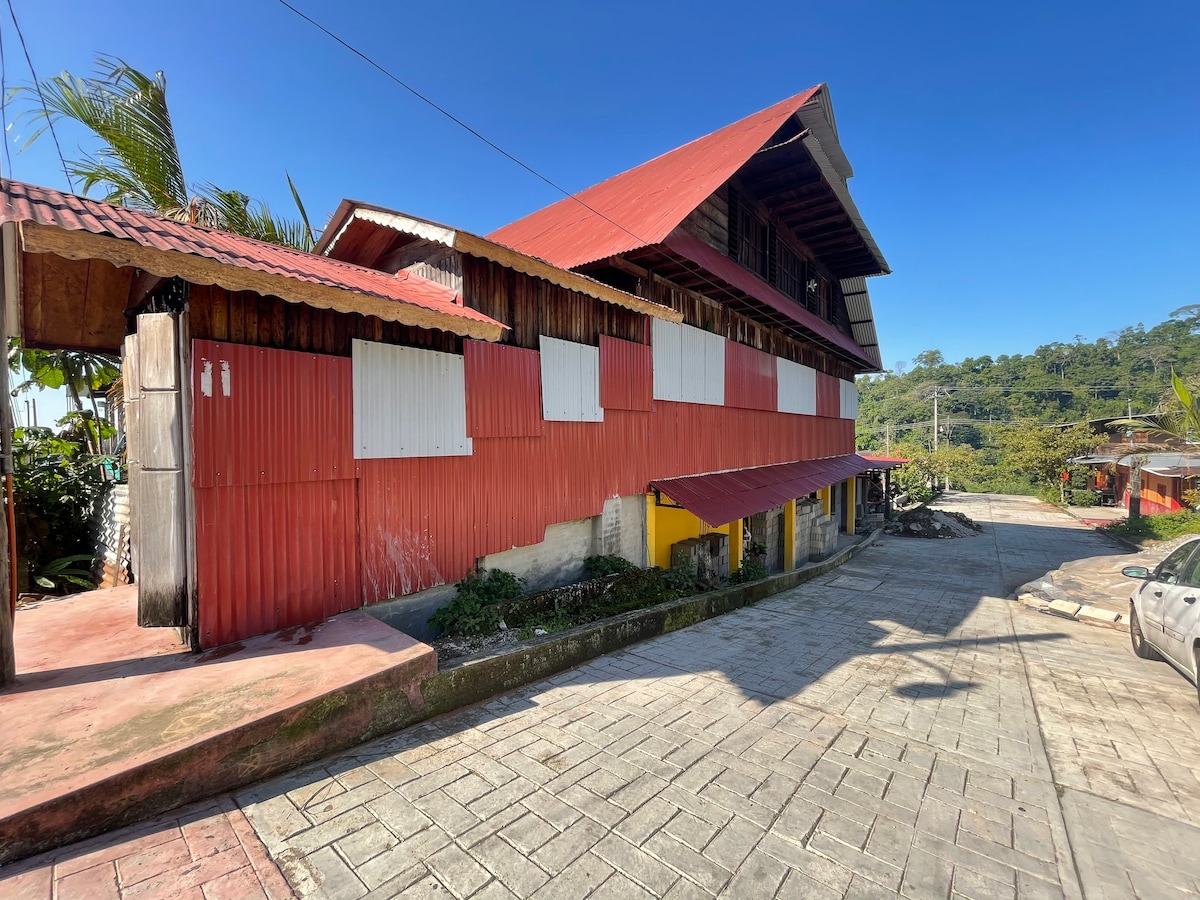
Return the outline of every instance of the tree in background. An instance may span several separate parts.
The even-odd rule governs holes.
[[[274,216],[266,204],[238,191],[219,188],[209,182],[195,187],[186,180],[166,98],[166,78],[161,70],[151,77],[115,57],[97,55],[97,76],[80,79],[65,71],[34,86],[18,88],[39,101],[26,115],[40,122],[25,147],[63,118],[79,123],[92,132],[102,145],[95,155],[67,162],[68,173],[82,182],[84,195],[101,186],[108,202],[307,251],[314,246],[314,236],[300,197],[289,176],[287,180],[300,217],[295,220]]]
[[[1087,423],[1079,423],[1067,426],[1048,426],[1029,420],[997,429],[995,440],[1002,453],[1002,464],[1015,472],[1025,474],[1037,480],[1042,489],[1042,497],[1048,497],[1057,494],[1060,502],[1065,502],[1065,483],[1062,474],[1071,470],[1070,459],[1090,454],[1105,438],[1095,433]]]

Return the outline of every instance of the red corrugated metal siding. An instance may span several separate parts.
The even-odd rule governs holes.
[[[651,346],[600,335],[600,400],[602,408],[649,411],[653,401],[653,360]]]
[[[641,493],[653,479],[847,454],[854,450],[853,421],[658,401],[652,413],[606,408],[604,423],[547,422],[542,437],[475,439],[473,457],[359,461],[363,599],[372,602],[460,578],[481,556],[542,541],[547,525],[600,514],[606,498]]]
[[[208,647],[323,618],[360,605],[355,468],[352,451],[352,388],[350,359],[205,341],[192,342],[194,484],[196,488],[198,588],[201,644]],[[222,379],[223,364],[228,364],[228,397]]]
[[[756,153],[790,116],[815,97],[823,87],[817,86],[624,172],[488,234],[488,238],[566,269],[661,241],[674,228]]]
[[[726,343],[725,378],[725,406],[776,411],[778,399],[776,360],[772,355],[729,339]]]
[[[465,382],[467,410],[467,433],[471,438],[530,436],[543,434],[540,376],[540,358],[537,351],[511,346],[469,340],[464,342]]]
[[[351,359],[199,340],[193,342],[194,483],[199,488],[354,478]],[[224,394],[223,383],[227,378],[229,397]]]
[[[356,481],[351,479],[283,484],[253,485],[200,489],[196,491],[200,641],[203,648],[212,647],[299,624],[317,621],[361,605],[356,512]]]
[[[816,413],[818,417],[839,418],[841,413],[841,391],[839,379],[821,372],[816,372]]]

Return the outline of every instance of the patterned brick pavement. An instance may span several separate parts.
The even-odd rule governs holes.
[[[1121,634],[1032,613],[1002,598],[1015,586],[1070,559],[1117,552],[1091,531],[1055,511],[1018,499],[956,498],[952,502],[988,527],[978,537],[941,541],[887,538],[838,571],[749,609],[647,642],[482,705],[393,735],[237,795],[236,801],[297,894],[304,897],[604,898],[609,897],[1049,898],[1178,896],[1199,890],[1200,873],[1185,848],[1199,846],[1200,713],[1193,689],[1167,667],[1133,659]],[[179,826],[170,837],[139,849],[160,873],[184,869]],[[110,878],[138,877],[127,848],[105,850],[90,868]],[[23,890],[51,883],[33,860],[17,877]],[[251,862],[261,893],[272,897],[281,886]],[[194,896],[224,896],[206,883]],[[120,882],[127,897],[141,882]]]

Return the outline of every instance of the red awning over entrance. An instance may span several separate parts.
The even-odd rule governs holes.
[[[650,485],[710,525],[719,526],[766,510],[879,466],[856,454],[839,456],[724,472],[651,481]]]

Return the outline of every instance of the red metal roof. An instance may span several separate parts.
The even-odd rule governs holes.
[[[492,232],[488,238],[566,269],[660,242],[712,193],[744,165],[794,113],[816,96],[823,86],[816,86],[600,183]]]
[[[426,308],[464,319],[505,327],[479,312],[462,306],[461,297],[451,288],[410,273],[390,274],[201,226],[184,223],[153,214],[3,178],[0,182],[0,223],[32,223],[131,241],[145,247],[206,258],[231,267],[256,271]]]
[[[859,454],[864,459],[871,463],[871,468],[876,470],[887,469],[894,469],[911,461],[906,458],[876,456],[864,454]]]
[[[872,463],[856,454],[816,459],[716,473],[650,481],[651,485],[710,525],[715,527],[774,507],[873,468]]]
[[[732,259],[682,230],[675,230],[662,241],[671,250],[701,266],[710,273],[735,288],[755,298],[846,353],[872,370],[878,369],[877,365],[853,339],[839,331],[835,327],[767,283]]]

